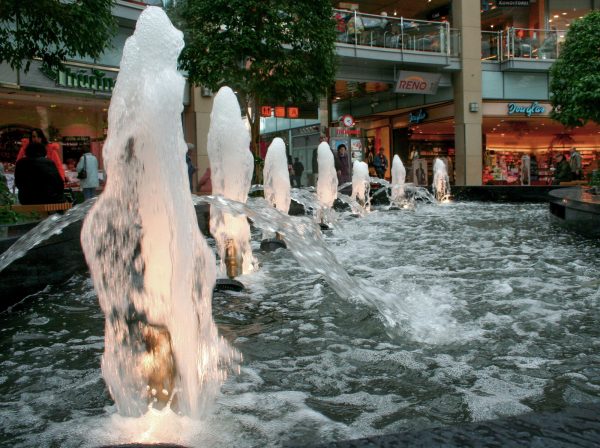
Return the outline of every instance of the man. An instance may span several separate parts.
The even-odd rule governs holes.
[[[575,147],[571,147],[570,154],[569,164],[571,169],[572,179],[574,180],[578,180],[582,179],[582,161],[580,153],[576,149]]]
[[[385,179],[385,175],[388,165],[388,161],[384,153],[384,147],[379,148],[379,153],[375,156],[374,161],[374,167],[376,172],[379,179]]]
[[[556,157],[556,164],[553,184],[557,185],[563,182],[567,182],[572,180],[572,175],[570,166],[563,155],[559,153]]]
[[[302,187],[301,182],[302,175],[304,170],[304,165],[300,162],[298,157],[297,156],[294,160],[293,168],[294,176],[295,186],[299,188]]]
[[[96,196],[96,190],[99,186],[98,165],[98,160],[92,153],[89,147],[79,160],[76,169],[79,175],[83,169],[86,173],[85,178],[80,178],[80,184],[85,201]]]

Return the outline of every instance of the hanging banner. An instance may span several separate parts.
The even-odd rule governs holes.
[[[435,94],[438,88],[441,77],[440,73],[419,72],[405,71],[401,71],[395,87],[395,93]]]

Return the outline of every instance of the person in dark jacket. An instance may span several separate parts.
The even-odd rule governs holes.
[[[338,184],[341,185],[351,181],[350,167],[347,149],[345,145],[342,144],[338,146],[338,152],[337,157],[339,161],[338,180]]]
[[[18,189],[18,194],[19,202],[23,205],[57,203],[64,202],[64,183],[53,161],[46,158],[46,148],[41,144],[32,142],[27,146],[25,156],[16,163],[15,170],[15,183]]]
[[[559,184],[562,182],[568,182],[572,180],[572,176],[571,169],[569,164],[566,160],[563,154],[558,154],[556,159],[557,163],[555,170],[554,179],[554,184]]]

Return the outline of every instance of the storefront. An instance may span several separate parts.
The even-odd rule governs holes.
[[[446,163],[451,183],[454,183],[454,165],[455,153],[454,140],[453,103],[446,103],[433,106],[414,109],[392,118],[393,130],[393,153],[398,154],[406,169],[407,175],[407,182],[412,182],[418,185],[429,185],[433,177],[433,165],[436,158],[442,158]]]
[[[13,172],[17,154],[24,138],[28,138],[34,128],[42,129],[48,140],[59,144],[59,154],[64,164],[68,176],[83,153],[89,150],[97,156],[102,170],[102,146],[107,132],[107,113],[111,94],[117,75],[117,70],[96,67],[85,64],[70,64],[60,71],[45,70],[38,62],[34,60],[28,73],[20,73],[18,80],[15,73],[4,69],[0,92],[0,159],[8,173]]]
[[[567,155],[572,147],[576,147],[582,157],[583,173],[589,172],[595,160],[600,159],[600,126],[589,122],[584,128],[568,129],[550,118],[551,105],[545,102],[529,101],[507,102],[490,102],[483,104],[483,140],[484,144],[483,161],[483,185],[547,185],[553,183],[553,171],[556,155],[560,153]]]

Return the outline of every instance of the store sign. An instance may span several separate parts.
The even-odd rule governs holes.
[[[544,114],[546,110],[544,106],[540,105],[538,102],[534,102],[529,105],[522,105],[514,103],[508,103],[507,107],[508,109],[508,115],[519,114],[523,114],[530,118],[533,115],[537,115]]]
[[[350,129],[338,127],[333,128],[335,135],[360,135],[362,130],[358,129]]]
[[[54,70],[43,65],[40,70],[43,74],[56,83],[56,85],[64,87],[88,90],[101,91],[109,93],[113,90],[115,83],[113,78],[107,77],[106,73],[96,69],[78,69],[74,72],[71,68],[66,67],[62,70]]]
[[[276,107],[268,106],[261,106],[260,113],[261,117],[265,117],[268,118],[273,116],[277,118],[288,118],[292,119],[299,118],[299,108],[295,107],[275,106]]]
[[[408,118],[409,123],[413,124],[417,124],[423,122],[428,116],[427,111],[426,111],[422,109],[417,110],[419,111],[414,112],[410,112]]]
[[[497,0],[497,6],[500,7],[529,7],[530,5],[530,0]]]
[[[441,77],[441,74],[424,72],[401,71],[395,87],[395,93],[435,94],[438,88]]]

